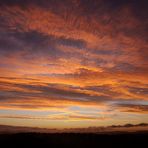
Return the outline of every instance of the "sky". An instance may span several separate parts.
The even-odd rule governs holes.
[[[0,124],[9,125],[54,128],[71,128],[97,126],[121,125],[129,123],[135,124],[148,122],[148,41],[148,4],[147,0],[1,0],[0,3]]]

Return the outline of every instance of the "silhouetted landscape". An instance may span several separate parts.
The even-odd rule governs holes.
[[[19,147],[23,148],[30,147],[34,148],[35,147],[50,147],[54,148],[61,147],[68,147],[72,148],[85,147],[102,147],[100,148],[108,147],[112,148],[113,147],[123,148],[128,147],[137,147],[141,148],[146,147],[148,138],[148,124],[144,123],[139,124],[135,125],[130,124],[122,125],[116,125],[105,127],[92,127],[84,128],[62,129],[54,129],[38,128],[24,127],[20,127],[1,125],[0,128],[0,144],[4,147]]]
[[[46,128],[32,127],[16,126],[4,125],[0,125],[0,133],[3,134],[26,133],[58,133],[91,133],[95,134],[114,133],[135,132],[139,132],[148,131],[148,124],[146,123],[142,123],[138,124],[133,124],[117,125],[105,126],[107,127],[102,126],[96,127],[78,128],[65,128],[61,129],[53,128]]]
[[[33,147],[31,148],[38,147],[53,147],[51,148],[66,147],[74,148],[83,147],[104,147],[116,147],[120,148],[131,147],[137,147],[141,148],[146,147],[148,138],[148,132],[136,132],[134,133],[126,133],[102,134],[96,134],[68,133],[57,133],[49,134],[41,133],[28,133],[8,134],[1,134],[0,137],[0,142],[3,147],[17,147],[22,148]]]

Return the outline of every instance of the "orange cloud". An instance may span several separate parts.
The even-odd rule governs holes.
[[[146,32],[147,26],[147,21],[145,18],[145,9],[137,12],[137,8],[139,8],[138,1],[135,5],[125,2],[116,4],[115,6],[108,2],[98,1],[84,3],[83,1],[72,1],[68,3],[66,1],[58,2],[41,2],[41,6],[32,1],[20,4],[15,2],[9,3],[4,2],[0,7],[0,18],[1,22],[0,29],[1,33],[0,40],[0,109],[13,110],[50,110],[60,110],[69,113],[68,117],[60,115],[49,119],[86,120],[94,120],[101,119],[100,117],[70,113],[69,109],[74,106],[79,108],[80,112],[85,107],[90,108],[99,108],[103,115],[107,114],[111,116],[109,112],[110,108],[115,106],[119,109],[110,112],[116,114],[124,112],[146,114],[146,107],[141,106],[141,104],[135,104],[140,101],[147,105],[148,97],[148,83],[147,36]],[[128,101],[132,101],[134,105],[118,105],[123,104]]]

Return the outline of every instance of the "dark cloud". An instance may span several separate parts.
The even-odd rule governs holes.
[[[110,69],[112,71],[119,71],[130,72],[134,72],[138,70],[136,69],[140,67],[136,67],[135,65],[129,63],[123,62],[122,63],[118,63],[115,65],[116,66]]]
[[[144,88],[134,87],[129,87],[129,91],[133,93],[139,94],[143,94],[147,95],[148,93],[148,88]]]
[[[144,105],[136,104],[132,103],[134,104],[120,103],[118,104],[116,104],[118,109],[122,112],[136,113],[143,114],[143,113],[146,114],[148,113],[148,105]]]
[[[67,38],[69,39],[67,39],[63,37],[64,38],[61,37],[57,40],[59,41],[58,44],[66,45],[67,46],[71,46],[75,47],[82,48],[86,47],[86,43],[82,40],[78,40]]]
[[[73,87],[67,86],[67,89],[63,89],[62,86],[62,85],[54,84],[49,84],[45,86],[41,85],[33,85],[21,84],[1,83],[2,87],[8,87],[8,90],[5,90],[1,91],[1,101],[9,100],[13,99],[18,100],[22,98],[22,99],[26,97],[26,101],[27,100],[31,99],[46,98],[50,100],[52,97],[52,99],[56,98],[54,99],[64,100],[62,99],[74,101],[91,102],[103,102],[111,99],[112,98],[104,94],[99,96],[94,94],[90,94],[86,92],[83,90],[79,91],[79,89]],[[63,85],[65,87],[67,85]],[[15,98],[13,97],[14,95],[15,97]],[[19,90],[20,89],[22,90]]]
[[[89,86],[84,89],[88,90],[92,90],[96,92],[100,92],[106,94],[106,95],[112,97],[110,96],[114,97],[118,97],[123,94],[121,92],[117,92],[113,90],[111,85],[103,85],[101,86]]]
[[[58,49],[57,45],[73,46],[74,47],[81,48],[85,47],[85,43],[84,41],[72,39],[73,38],[58,37],[51,35],[46,35],[42,33],[35,31],[32,31],[28,32],[21,32],[3,33],[3,36],[0,36],[0,48],[1,56],[14,56],[15,58],[15,54],[20,53],[20,58],[26,59],[27,60],[33,58],[37,58],[35,57],[41,56],[41,57],[46,55],[49,57],[55,58],[64,57],[70,56],[69,53],[65,53],[65,52]],[[74,55],[77,56],[78,56],[78,54]]]

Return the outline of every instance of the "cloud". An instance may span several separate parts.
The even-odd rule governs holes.
[[[122,112],[132,113],[139,114],[147,114],[148,112],[148,105],[133,104],[128,104],[124,103],[126,104],[122,103],[124,104],[117,104],[116,108],[117,106],[117,110],[118,109]]]
[[[104,102],[111,99],[110,98],[100,92],[94,92],[90,90],[81,89],[80,87],[76,88],[72,86],[59,84],[45,84],[47,83],[39,84],[33,84],[15,83],[1,82],[1,89],[0,100],[1,104],[0,106],[3,110],[3,108],[7,108],[12,109],[10,108],[23,109],[36,109],[34,110],[43,109],[51,110],[54,109],[61,109],[61,110],[70,106],[76,105],[79,106],[96,106],[101,107],[103,102]]]
[[[49,109],[59,109],[63,110],[73,106],[87,106],[100,107],[104,113],[115,105],[118,110],[120,112],[125,112],[146,113],[146,107],[139,104],[134,104],[135,101],[148,101],[147,96],[148,79],[147,76],[148,71],[147,48],[147,7],[146,9],[147,0],[135,2],[129,1],[107,0],[87,0],[87,2],[83,0],[65,0],[61,1],[49,0],[51,1],[31,0],[22,1],[14,0],[0,1],[0,60],[0,96],[1,108],[14,109]],[[122,104],[127,101],[133,101],[133,106],[128,104]],[[73,118],[79,118],[79,116],[73,116]],[[106,110],[101,108],[105,106]],[[113,111],[115,115],[117,110]]]
[[[108,118],[102,117],[93,117],[89,116],[91,117],[87,116],[78,115],[74,115],[66,116],[68,115],[63,116],[61,115],[59,116],[55,116],[51,117],[53,116],[47,117],[39,117],[25,116],[0,116],[0,118],[18,119],[29,120],[29,119],[34,120],[66,120],[64,121],[68,120],[72,121],[87,120],[91,120],[89,121],[93,120],[91,121],[96,120],[105,120]]]

